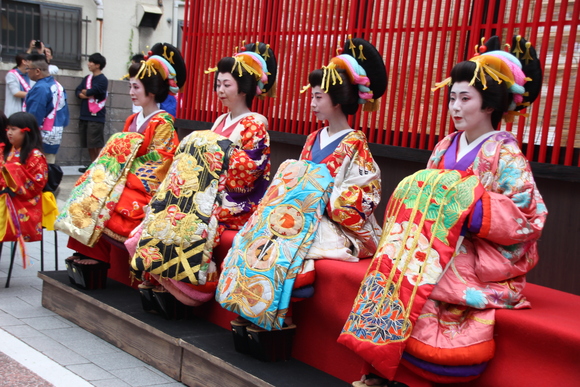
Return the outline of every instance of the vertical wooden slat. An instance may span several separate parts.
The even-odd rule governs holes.
[[[565,165],[575,165],[580,163],[574,156],[580,99],[577,92],[579,85],[574,53],[577,33],[579,2],[574,2],[574,11],[565,18],[569,1],[557,0],[532,1],[528,0],[445,0],[396,2],[383,0],[307,0],[300,2],[289,0],[230,0],[208,2],[186,1],[183,49],[190,77],[184,91],[184,103],[179,112],[180,117],[212,122],[223,109],[212,91],[213,77],[203,74],[203,69],[215,65],[222,56],[231,55],[234,47],[244,39],[248,42],[258,40],[271,44],[279,63],[278,98],[257,101],[253,108],[277,123],[272,129],[294,133],[307,134],[321,125],[312,116],[309,109],[310,93],[299,95],[299,89],[306,83],[309,71],[324,65],[334,55],[338,39],[343,42],[347,35],[363,36],[374,44],[383,55],[389,76],[389,83],[378,113],[359,112],[350,122],[364,131],[371,142],[431,150],[436,140],[453,130],[447,113],[445,90],[433,94],[430,90],[434,83],[447,77],[454,63],[472,57],[474,44],[479,44],[482,34],[488,39],[493,30],[503,42],[509,42],[514,34],[521,34],[535,45],[546,72],[542,94],[527,112],[530,117],[518,119],[504,129],[514,130],[520,143],[527,143],[526,156],[531,160],[556,164],[562,159]],[[550,126],[556,129],[554,145],[549,144]],[[536,137],[540,137],[538,157],[534,146]],[[567,152],[560,158],[561,148],[565,144]],[[561,95],[555,93],[556,87],[561,88]]]
[[[563,32],[564,26],[562,22],[566,19],[566,13],[568,4],[568,0],[563,0],[561,4],[558,27],[556,37],[555,46],[561,47],[562,45]],[[555,132],[551,162],[553,164],[558,164],[560,153],[562,137],[562,130],[556,130]],[[562,82],[560,94],[560,102],[558,112],[564,112],[566,107],[569,103],[568,98],[568,94],[569,82]],[[569,41],[568,48],[564,67],[567,69],[571,69],[574,51],[574,42]],[[565,114],[557,114],[556,127],[563,129]],[[557,67],[554,72],[555,74],[554,79],[557,80],[559,68]],[[571,35],[572,31],[576,29],[576,25],[570,27],[569,34]],[[542,145],[544,145],[544,138],[547,138],[548,133],[543,133]],[[547,143],[545,147],[547,148]]]

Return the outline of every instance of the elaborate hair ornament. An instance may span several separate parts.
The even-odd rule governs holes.
[[[322,67],[323,76],[320,88],[326,93],[328,93],[330,86],[338,83],[342,84],[342,79],[339,74],[337,69],[343,69],[346,73],[350,82],[358,87],[358,103],[363,105],[363,111],[376,111],[378,107],[378,99],[384,92],[387,83],[385,66],[381,56],[373,45],[362,39],[353,39],[351,35],[348,35],[348,39],[343,48],[336,48],[337,56],[333,57],[328,65]],[[373,76],[379,88],[379,93],[375,93],[369,88],[374,86],[372,80]],[[299,93],[303,93],[312,86],[309,84],[301,88],[303,89]],[[370,59],[366,59],[368,55]]]
[[[156,55],[152,55],[145,61],[141,61],[141,66],[136,76],[140,79],[143,79],[145,77],[150,77],[154,74],[159,74],[163,80],[167,80],[169,84],[169,88],[171,93],[175,94],[179,92],[179,88],[175,81],[176,74],[175,70],[168,60],[162,56]]]
[[[250,48],[252,45],[245,46],[245,41],[242,41],[242,48],[238,49],[237,45],[233,55],[234,63],[230,72],[234,75],[242,77],[245,71],[256,78],[257,82],[256,95],[261,98],[265,92],[270,97],[275,97],[275,85],[266,86],[267,84],[275,82],[275,75],[271,82],[268,77],[273,74],[267,68],[270,61],[272,66],[276,67],[275,59],[270,57],[270,44],[264,44],[265,48],[264,54],[260,52],[260,42],[256,42],[254,48]],[[217,66],[204,71],[205,74],[216,72],[218,70]]]
[[[533,46],[519,35],[513,37],[512,45],[504,44],[507,51],[500,49],[499,38],[495,35],[484,45],[484,37],[480,46],[475,45],[476,55],[468,60],[476,64],[473,77],[468,85],[472,85],[477,81],[481,82],[483,90],[487,89],[487,82],[486,75],[499,84],[505,82],[509,92],[513,94],[513,102],[504,116],[505,122],[512,122],[516,115],[527,115],[516,112],[531,104],[537,97],[541,86],[542,71]],[[451,84],[452,79],[450,77],[434,85],[433,91]],[[522,42],[527,50],[522,50]]]

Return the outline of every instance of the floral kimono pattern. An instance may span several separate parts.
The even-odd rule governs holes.
[[[203,285],[208,281],[217,281],[215,270],[211,270],[208,278],[213,249],[219,240],[218,231],[217,215],[221,199],[219,192],[223,191],[225,172],[228,168],[228,159],[230,152],[231,141],[210,131],[196,131],[183,139],[166,178],[153,198],[142,226],[142,232],[137,249],[131,263],[133,270],[148,272],[157,276],[196,285]]]
[[[381,195],[381,186],[380,169],[372,157],[366,138],[363,132],[355,130],[346,135],[331,154],[319,162],[326,165],[334,179],[334,186],[313,245],[307,258],[312,259],[328,258],[355,262],[360,258],[370,257],[375,253],[381,233],[381,229],[375,218],[373,213],[380,201]],[[312,160],[317,149],[313,149],[320,130],[309,135],[299,159]]]
[[[16,241],[20,239],[25,242],[36,241],[42,239],[42,193],[47,181],[48,167],[44,156],[38,148],[31,151],[24,165],[20,161],[20,151],[12,149],[7,158],[3,156],[4,146],[3,142],[0,146],[0,166],[3,170],[0,176],[0,190],[8,189],[16,194],[12,195],[3,192],[0,196],[0,241]]]
[[[141,128],[136,128],[144,138],[127,175],[126,183],[111,215],[111,219],[104,232],[110,237],[121,242],[125,241],[133,229],[141,223],[145,215],[144,209],[148,204],[166,175],[171,164],[176,150],[179,143],[171,115],[164,111],[159,111]],[[136,115],[132,115],[125,122],[124,132],[129,132],[136,119]]]
[[[63,209],[57,218],[55,224],[56,229],[64,232],[85,245],[92,247],[97,242],[109,220],[119,198],[124,189],[130,167],[138,150],[142,146],[143,136],[137,133],[115,133],[108,141],[96,160],[92,163],[90,167],[77,181]]]
[[[521,293],[526,283],[525,274],[535,266],[539,258],[536,245],[542,231],[547,215],[546,207],[534,181],[530,165],[518,146],[517,141],[510,132],[498,131],[485,140],[465,172],[477,176],[486,191],[482,197],[483,216],[480,232],[467,232],[456,256],[432,292],[419,318],[407,345],[403,363],[425,377],[442,383],[471,380],[481,373],[481,365],[492,358],[494,353],[493,328],[495,317],[495,308],[529,308],[530,304]],[[436,146],[428,163],[428,168],[444,169],[446,157],[456,157],[447,153],[460,132],[449,135]]]
[[[324,164],[316,164],[306,161],[289,160],[281,165],[257,210],[235,238],[232,247],[224,261],[215,299],[225,308],[238,314],[268,330],[282,328],[289,304],[294,281],[311,244],[332,187],[332,177]]]
[[[379,247],[371,263],[339,340],[369,362],[387,378],[392,380],[398,367],[404,348],[423,305],[455,252],[463,225],[476,202],[483,193],[483,188],[476,177],[458,171],[438,170],[421,170],[403,180],[394,191],[388,204],[383,234]]]
[[[268,187],[270,171],[270,143],[267,131],[268,125],[265,117],[255,112],[245,116],[227,128],[224,128],[225,120],[228,114],[218,117],[211,130],[216,131],[229,139],[233,144],[233,149],[229,162],[229,166],[224,188],[222,202],[218,211],[218,218],[220,226],[219,235],[224,229],[239,230],[245,224],[257,207],[260,200]]]

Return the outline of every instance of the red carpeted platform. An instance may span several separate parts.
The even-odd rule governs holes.
[[[560,386],[576,386],[580,385],[580,302],[579,296],[535,285],[529,283],[524,293],[532,303],[532,310],[498,310],[496,325],[496,355],[481,378],[462,386]],[[350,310],[370,260],[352,263],[323,260],[316,263],[315,294],[313,298],[294,304],[294,321],[297,327],[292,357],[345,381],[359,380],[364,363],[359,357],[336,341]],[[214,300],[198,309],[199,314],[212,322],[229,329],[229,322],[235,315],[221,308]],[[426,386],[431,385],[401,366],[397,379],[412,386]],[[226,231],[222,237],[222,244],[214,254],[219,262],[225,256],[236,232]]]

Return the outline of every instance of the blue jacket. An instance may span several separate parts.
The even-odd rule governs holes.
[[[53,103],[57,101],[58,90],[57,83],[52,76],[49,76],[38,80],[27,94],[25,99],[27,112],[32,114],[36,117],[39,127],[41,127],[45,118],[53,111],[54,107]],[[61,96],[58,105],[54,126],[60,126],[64,127],[68,125],[69,121],[69,112],[66,92],[63,87]]]

